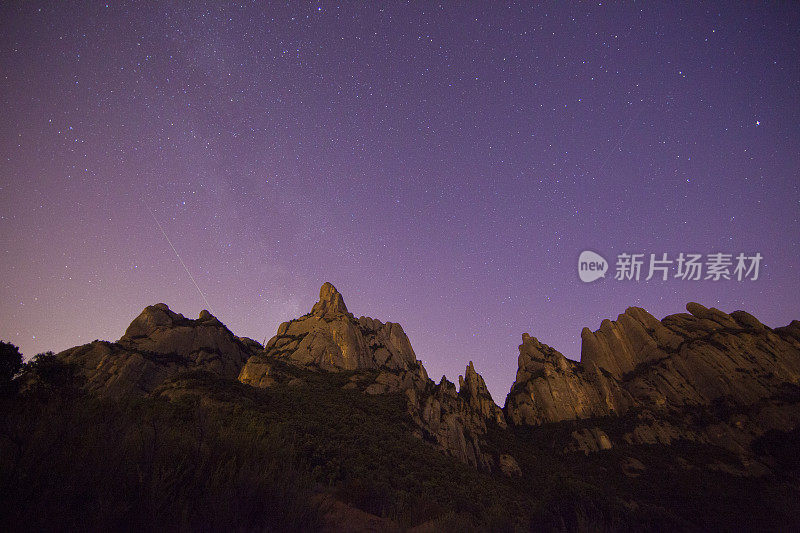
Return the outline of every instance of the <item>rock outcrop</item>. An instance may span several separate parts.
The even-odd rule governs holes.
[[[306,368],[325,371],[377,369],[406,370],[416,367],[418,363],[410,342],[399,324],[385,323],[366,317],[356,319],[347,309],[341,295],[331,283],[325,283],[320,290],[320,298],[309,314],[280,324],[276,335],[269,340],[261,356],[246,365],[240,377],[242,382],[255,384],[262,371],[261,365],[271,360],[278,359]]]
[[[641,308],[630,308],[615,321],[604,320],[597,331],[583,330],[581,363],[570,361],[553,349],[526,335],[521,346],[517,378],[506,401],[506,418],[515,425],[541,425],[546,423],[632,414],[639,422],[622,437],[628,443],[668,443],[674,440],[687,439],[720,445],[738,453],[746,453],[750,441],[769,429],[789,430],[800,421],[800,326],[796,321],[784,328],[770,329],[746,312],[737,311],[730,314],[690,302],[685,313],[670,315],[659,321]],[[578,448],[585,451],[605,447],[595,432],[572,435]]]
[[[314,305],[310,314],[314,316],[322,318],[327,317],[333,318],[349,314],[343,300],[342,296],[331,283],[325,281],[320,290],[320,300]]]
[[[459,376],[459,395],[467,404],[472,410],[480,414],[484,420],[491,420],[502,428],[506,427],[505,417],[502,410],[494,402],[487,388],[484,379],[475,371],[472,360],[470,361],[465,371],[464,376]]]
[[[518,363],[517,377],[507,398],[505,409],[508,419],[516,425],[540,425],[545,423],[604,416],[625,411],[632,402],[630,396],[608,372],[598,366],[585,366],[568,359],[557,351],[527,334],[523,334]]]
[[[89,389],[104,395],[122,395],[132,393],[149,393],[164,382],[182,372],[193,370],[205,370],[214,372],[225,377],[236,377],[258,343],[250,339],[236,337],[217,319],[207,311],[203,310],[197,320],[187,319],[182,315],[172,312],[166,304],[161,303],[146,307],[130,325],[123,336],[116,342],[97,341],[60,352],[57,356],[66,362],[76,364],[85,376]]]
[[[297,386],[308,373],[347,373],[343,387],[371,395],[401,394],[416,435],[458,459],[486,470],[499,469],[510,476],[518,475],[514,458],[488,446],[487,432],[515,426],[550,426],[559,436],[553,445],[558,451],[592,453],[620,446],[668,445],[681,439],[723,447],[745,458],[751,442],[769,430],[788,431],[800,425],[800,321],[772,330],[744,311],[726,313],[694,303],[687,304],[687,311],[658,320],[641,308],[629,308],[614,321],[604,320],[597,331],[583,329],[581,362],[575,362],[527,334],[522,334],[516,379],[502,409],[495,404],[483,380],[470,361],[457,386],[443,377],[438,384],[431,380],[400,325],[350,314],[341,295],[331,283],[325,283],[310,313],[281,324],[265,347],[249,338],[238,338],[206,310],[192,321],[160,304],[146,307],[117,342],[97,341],[58,353],[61,360],[75,364],[85,376],[89,390],[105,396],[163,393],[166,381],[179,393],[180,374],[201,370],[261,388],[281,383]]]
[[[602,322],[599,330],[593,333],[588,328],[584,328],[581,334],[582,340],[581,362],[588,366],[603,368],[617,378],[632,370],[642,363],[659,359],[663,354],[659,346],[673,351],[682,342],[682,338],[671,331],[643,309],[631,306],[614,322],[606,319]]]
[[[580,451],[586,454],[603,450],[607,450],[612,448],[612,444],[607,434],[599,428],[594,427],[592,428],[585,428],[581,430],[576,430],[571,433],[572,443],[566,447],[566,451]]]
[[[281,324],[276,335],[267,342],[264,350],[249,359],[239,375],[239,381],[264,388],[289,378],[282,370],[287,364],[307,370],[321,372],[351,371],[355,373],[346,386],[350,388],[362,388],[366,394],[402,393],[406,396],[408,412],[418,428],[418,436],[432,442],[445,451],[461,460],[484,469],[492,469],[497,459],[483,451],[481,441],[489,423],[505,428],[506,422],[502,411],[493,401],[483,379],[470,363],[457,391],[455,385],[444,378],[438,385],[430,380],[422,363],[418,361],[408,338],[400,325],[363,316],[357,319],[348,310],[342,296],[331,283],[326,283],[321,287],[319,300],[308,314]]]
[[[458,394],[455,385],[444,377],[435,386],[431,380],[422,387],[404,390],[408,400],[408,409],[412,419],[420,430],[420,436],[436,444],[447,453],[465,462],[487,471],[494,467],[493,457],[484,450],[482,438],[487,429],[487,421],[481,413],[472,409]]]

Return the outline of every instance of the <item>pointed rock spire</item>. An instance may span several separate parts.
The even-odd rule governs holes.
[[[459,375],[459,395],[475,410],[480,413],[484,418],[493,420],[501,427],[506,427],[505,419],[501,409],[495,404],[481,375],[476,372],[472,361],[470,361],[466,368],[464,376]]]
[[[348,311],[343,300],[342,296],[331,283],[325,281],[320,290],[320,299],[312,308],[311,314],[320,317],[330,317],[342,315],[347,315]]]

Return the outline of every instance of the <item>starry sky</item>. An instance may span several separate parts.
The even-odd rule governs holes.
[[[515,376],[521,333],[527,332],[575,359],[580,358],[580,332],[635,305],[661,318],[695,301],[724,310],[746,309],[772,328],[800,318],[798,283],[800,268],[800,6],[791,2],[760,5],[595,4],[372,3],[30,2],[0,3],[0,338],[19,345],[26,357],[99,339],[116,340],[143,307],[160,301],[191,318],[207,307],[237,334],[263,340],[274,335],[279,323],[310,311],[324,280],[338,287],[352,313],[401,323],[432,378],[456,380],[471,359],[501,405]],[[649,254],[762,254],[758,279],[724,280],[645,279]],[[584,284],[577,275],[578,255],[592,249],[610,262],[606,278]],[[641,280],[614,280],[615,260],[620,253],[645,253]]]

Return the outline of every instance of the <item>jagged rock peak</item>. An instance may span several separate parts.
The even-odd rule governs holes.
[[[330,316],[347,315],[348,311],[345,304],[342,296],[331,283],[325,282],[321,287],[319,301],[313,307],[311,313],[314,316],[323,317]]]
[[[659,321],[643,309],[636,307],[630,307],[614,321],[603,320],[599,329],[593,332],[588,328],[584,328],[581,334],[582,339],[581,362],[587,367],[603,368],[619,379],[642,363],[650,363],[663,357],[665,353],[674,353],[687,338],[698,338],[713,332],[752,330],[766,331],[766,327],[752,315],[743,311],[735,311],[729,314],[713,307],[708,308],[698,303],[690,302],[685,305],[688,312],[670,315]]]
[[[584,327],[581,363],[564,362],[561,355],[527,335],[523,335],[517,379],[506,401],[505,415],[510,424],[537,425],[565,420],[585,419],[630,413],[649,413],[656,422],[642,422],[624,439],[638,443],[667,442],[680,438],[710,442],[738,453],[745,453],[752,438],[770,429],[784,430],[797,424],[797,417],[784,422],[775,413],[794,413],[796,398],[775,393],[782,390],[795,390],[800,378],[800,322],[772,330],[745,311],[725,312],[691,302],[686,305],[687,312],[670,315],[659,321],[641,308],[630,307],[614,321],[604,320],[596,332]],[[579,448],[588,451],[610,447],[609,438],[581,430],[572,435]],[[736,416],[725,415],[719,421],[716,407],[723,400]],[[697,409],[708,409],[710,422],[698,423]]]
[[[217,325],[222,326],[222,322],[220,321],[213,315],[207,310],[203,309],[199,314],[198,321],[204,322],[204,323]]]
[[[459,375],[459,394],[464,394],[468,397],[477,397],[489,394],[484,380],[481,375],[476,372],[472,361],[469,361],[463,376]]]
[[[602,368],[619,377],[635,368],[638,364],[660,357],[659,345],[674,350],[683,340],[644,309],[636,307],[630,307],[614,321],[604,319],[599,329],[593,332],[588,328],[584,328],[581,333],[582,342],[581,361],[585,366]]]
[[[473,362],[470,360],[466,368],[464,376],[459,375],[459,393],[463,392],[467,389],[464,388],[467,383],[469,383],[472,390],[472,384],[477,383],[476,375],[479,379],[481,377],[475,372]]]
[[[331,283],[324,283],[321,288],[319,300],[308,314],[282,323],[278,328],[276,335],[265,344],[263,358],[255,358],[243,371],[240,380],[247,383],[269,386],[268,382],[262,382],[271,363],[264,358],[280,358],[299,366],[317,370],[330,371],[374,369],[401,371],[410,370],[416,373],[419,365],[408,338],[399,324],[389,322],[385,323],[368,317],[355,318],[347,309],[341,295]]]
[[[522,343],[519,347],[519,353],[517,377],[506,399],[505,414],[507,423],[517,425],[538,425],[565,420],[582,419],[607,415],[614,411],[618,411],[628,404],[627,395],[614,380],[595,368],[587,372],[580,364],[570,360],[553,348],[524,333]]]
[[[549,368],[565,370],[574,364],[559,352],[546,344],[539,342],[537,338],[531,336],[527,333],[522,333],[522,343],[519,347],[518,368],[515,382],[522,382],[530,378],[531,375],[538,374],[544,371],[545,368]]]
[[[129,340],[149,336],[156,330],[160,328],[166,328],[180,326],[188,326],[201,324],[211,326],[225,327],[224,324],[208,311],[204,310],[201,311],[197,320],[191,320],[178,313],[173,312],[166,303],[159,303],[157,304],[148,306],[131,322],[121,340]]]
[[[485,418],[494,420],[501,428],[506,426],[505,418],[500,407],[495,404],[481,375],[476,372],[472,361],[470,361],[466,368],[464,376],[459,376],[459,389],[458,393],[468,404],[473,409],[478,412]]]

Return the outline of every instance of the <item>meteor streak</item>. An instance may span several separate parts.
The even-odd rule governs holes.
[[[148,205],[144,204],[163,235],[169,244],[190,279],[201,296],[206,305],[206,309],[210,312],[211,310],[211,306],[192,275],[179,254],[160,223]]]

